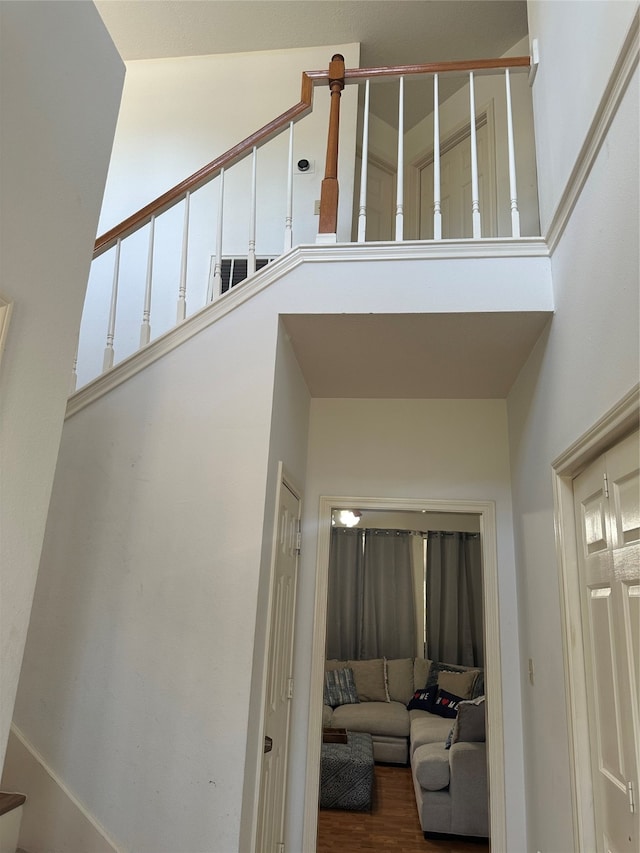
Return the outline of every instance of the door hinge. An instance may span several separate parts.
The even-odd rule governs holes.
[[[634,789],[632,780],[627,783],[627,785],[630,811],[632,814],[636,812],[636,807]]]
[[[293,696],[293,678],[289,678],[288,680],[287,693],[287,698],[292,700]]]
[[[605,498],[609,498],[609,492],[608,477],[606,473],[603,474],[604,484],[604,496]]]
[[[297,523],[298,527],[296,534],[295,552],[298,557],[301,553],[301,523],[299,518]]]
[[[285,847],[284,842],[281,842],[276,844],[276,853],[285,853]]]

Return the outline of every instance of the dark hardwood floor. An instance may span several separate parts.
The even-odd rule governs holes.
[[[328,809],[319,810],[317,853],[357,853],[361,851],[401,851],[405,853],[489,853],[489,844],[459,839],[435,840],[424,838],[419,823],[410,768],[375,765],[374,805],[371,812],[356,812]]]

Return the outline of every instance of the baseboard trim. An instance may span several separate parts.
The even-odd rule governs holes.
[[[111,849],[115,853],[125,853],[111,838],[106,831],[88,811],[85,807],[69,789],[62,780],[48,764],[45,759],[16,725],[11,723],[11,732],[31,757],[50,779],[63,795],[90,825]],[[27,791],[27,803],[29,799]]]

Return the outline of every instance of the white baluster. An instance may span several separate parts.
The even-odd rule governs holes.
[[[183,227],[180,280],[177,307],[177,323],[183,322],[186,317],[186,295],[187,275],[188,253],[189,228],[190,206],[190,197],[191,193],[188,190],[185,196],[185,205]]]
[[[114,341],[117,301],[120,261],[121,241],[119,238],[116,243],[116,247],[111,299],[106,344],[103,361],[103,372],[113,367],[114,361]]]
[[[403,241],[403,195],[404,155],[404,77],[400,77],[399,94],[398,137],[397,188],[396,219],[396,224],[395,241]]]
[[[140,335],[140,348],[149,343],[151,334],[150,323],[150,315],[152,288],[153,263],[155,225],[155,216],[152,216],[150,222],[147,269],[143,316]]]
[[[439,113],[439,83],[437,72],[434,76],[434,185],[434,239],[439,241],[442,237],[441,189],[440,154],[440,136]]]
[[[292,248],[293,242],[292,230],[293,210],[293,155],[294,127],[293,122],[290,123],[289,138],[288,167],[287,202],[287,209],[285,222],[284,251],[285,252]]]
[[[247,275],[248,277],[255,273],[256,269],[256,254],[255,250],[256,244],[256,200],[257,196],[256,192],[257,170],[257,147],[253,146],[252,166],[251,189],[250,214],[250,226],[249,243],[247,263]]]
[[[222,277],[221,273],[222,253],[223,223],[224,189],[224,167],[220,172],[219,198],[218,213],[215,262],[212,277],[210,277],[207,301],[210,302],[221,295],[222,291]]]
[[[358,242],[365,242],[366,230],[366,208],[367,186],[368,148],[369,124],[369,112],[370,82],[367,78],[365,86],[364,119],[363,127],[361,172],[360,185],[359,213],[358,220]]]
[[[474,74],[470,71],[470,133],[471,155],[472,189],[472,233],[474,239],[481,237],[481,222],[479,201],[477,147],[474,82]]]
[[[516,176],[515,153],[510,80],[510,73],[508,68],[505,68],[505,75],[507,116],[508,144],[509,172],[510,194],[510,203],[512,227],[512,237],[520,237],[520,219],[518,207]]]

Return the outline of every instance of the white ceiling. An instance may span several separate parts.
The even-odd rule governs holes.
[[[423,63],[437,61],[499,57],[527,33],[526,0],[96,0],[95,4],[124,60],[128,60],[279,49],[360,42],[361,46],[361,67]],[[370,109],[390,123],[394,123],[398,100],[387,86],[375,86]],[[406,128],[415,123],[411,104],[407,104]],[[424,114],[424,101],[422,111],[415,110],[416,119]],[[455,87],[441,93],[446,98]],[[415,99],[424,98],[421,92],[416,92]]]
[[[545,312],[505,312],[501,313],[322,315],[283,315],[283,322],[312,397],[421,399],[480,399],[505,398],[551,315]]]
[[[407,64],[452,59],[465,59],[500,55],[527,32],[526,2],[522,0],[97,0],[96,6],[124,60],[306,47],[339,43],[360,42],[362,46],[361,65],[367,67],[379,65]]]

